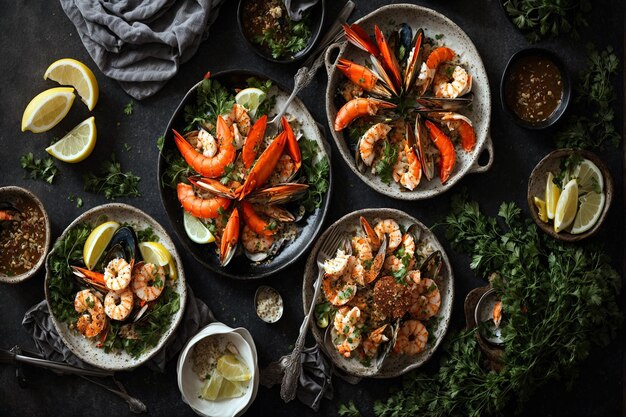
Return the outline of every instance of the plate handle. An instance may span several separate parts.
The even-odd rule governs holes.
[[[327,49],[325,53],[325,57],[324,57],[326,69],[329,78],[330,78],[332,71],[335,66],[338,55],[333,59],[333,56],[336,50],[337,54],[342,46],[344,42],[338,42],[330,45]]]
[[[489,156],[488,157],[489,159],[485,165],[479,165],[479,159],[478,157],[469,169],[468,173],[483,173],[488,171],[491,167],[493,163],[494,159],[494,151],[493,144],[490,131],[486,134],[485,142],[481,150],[479,155],[483,153],[483,152],[487,152]]]

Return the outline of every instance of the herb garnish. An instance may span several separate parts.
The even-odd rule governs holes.
[[[123,110],[124,114],[128,116],[132,115],[134,110],[134,100],[131,99],[125,106]]]
[[[397,160],[397,154],[398,152],[396,147],[388,141],[383,141],[382,154],[381,158],[377,161],[374,167],[375,173],[379,175],[381,180],[382,181],[387,184],[390,184],[393,179],[393,168]]]
[[[270,110],[275,106],[276,102],[276,96],[269,93],[271,88],[273,84],[271,80],[261,81],[255,77],[251,77],[246,80],[248,87],[257,88],[264,92],[266,95],[265,99],[259,104],[256,111],[256,115],[269,115]]]
[[[129,171],[123,172],[120,163],[116,161],[115,154],[112,153],[111,160],[102,162],[102,170],[99,175],[90,172],[83,176],[84,182],[84,187],[85,191],[97,193],[104,193],[105,199],[113,199],[121,197],[140,197],[141,195],[138,189],[138,185],[140,178]]]
[[[347,405],[345,404],[340,404],[339,407],[337,411],[339,416],[344,417],[361,417],[361,413],[360,412],[353,401],[351,400]]]
[[[50,184],[52,184],[56,175],[58,174],[58,169],[54,163],[54,161],[49,155],[42,159],[35,159],[33,153],[29,152],[20,158],[20,163],[21,167],[28,171],[30,179],[40,179]]]
[[[76,196],[72,194],[68,196],[68,200],[72,202],[76,202],[76,206],[77,208],[81,208],[83,205],[83,199],[80,197]]]
[[[150,227],[146,227],[146,228],[142,230],[136,231],[137,238],[139,243],[146,242],[157,242],[160,240],[158,236],[154,233],[154,230]]]
[[[266,46],[270,49],[273,58],[278,59],[284,56],[289,52],[293,54],[305,49],[311,36],[311,31],[309,27],[307,17],[299,22],[294,22],[286,18],[287,28],[279,32],[272,28],[263,30],[263,34],[255,37],[253,42]]]
[[[378,416],[408,417],[417,415],[442,416],[483,416],[502,413],[510,399],[517,398],[522,403],[550,379],[571,379],[577,365],[589,355],[590,348],[595,345],[605,346],[614,338],[621,323],[621,315],[617,302],[621,281],[618,273],[610,266],[606,255],[596,248],[573,245],[557,241],[545,234],[539,234],[536,226],[528,219],[521,219],[521,210],[512,203],[502,205],[498,214],[503,223],[483,214],[476,203],[455,198],[447,220],[447,235],[453,245],[472,256],[471,268],[484,278],[496,270],[501,278],[493,280],[493,286],[501,292],[508,319],[501,327],[505,348],[503,368],[499,373],[485,368],[485,358],[478,346],[473,329],[449,338],[438,370],[434,375],[415,374],[404,381],[404,389],[395,393],[385,402],[377,402],[374,409]]]
[[[204,79],[197,88],[196,105],[191,104],[184,107],[184,119],[187,124],[183,132],[195,130],[198,124],[203,124],[210,123],[216,125],[217,116],[229,113],[234,103],[234,98],[218,81],[211,79]]]
[[[178,183],[189,183],[188,178],[195,173],[191,167],[186,162],[179,152],[174,150],[169,150],[164,153],[163,156],[166,162],[166,167],[162,175],[161,180],[162,186],[176,189]]]
[[[324,196],[329,187],[329,177],[330,165],[327,157],[323,156],[318,162],[314,162],[320,152],[320,150],[316,141],[307,139],[303,137],[298,142],[301,151],[302,161],[302,168],[307,180],[309,187],[306,194],[301,203],[309,213],[320,207],[323,201]]]
[[[615,115],[613,105],[616,97],[613,80],[619,69],[619,61],[612,48],[608,47],[603,51],[599,52],[590,48],[587,70],[583,73],[576,91],[577,95],[576,101],[582,114],[568,116],[566,128],[556,135],[556,142],[558,147],[563,148],[593,149],[604,149],[609,144],[615,147],[619,146],[621,137],[615,129],[614,120]]]

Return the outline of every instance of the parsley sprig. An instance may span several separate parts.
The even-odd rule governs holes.
[[[393,168],[397,160],[398,151],[396,147],[388,141],[383,141],[382,154],[381,158],[377,161],[374,167],[375,173],[380,176],[380,178],[384,183],[389,184],[393,181]]]
[[[88,173],[83,176],[84,182],[84,187],[85,191],[104,194],[105,198],[111,200],[122,197],[140,197],[141,195],[138,188],[138,184],[141,178],[133,174],[131,171],[123,172],[121,165],[116,159],[113,153],[111,159],[103,162],[101,171],[98,175],[92,172]]]
[[[47,156],[42,159],[36,159],[31,151],[20,158],[20,163],[21,167],[28,171],[30,179],[40,179],[50,184],[52,184],[55,178],[58,173],[58,169],[54,163],[54,160],[49,156]]]
[[[608,344],[615,336],[621,324],[621,315],[617,301],[621,282],[619,274],[611,267],[606,255],[597,248],[576,246],[555,240],[545,234],[540,234],[532,221],[521,219],[521,210],[512,203],[503,203],[498,214],[500,221],[481,212],[477,203],[456,198],[446,220],[448,237],[454,246],[472,256],[471,267],[479,276],[485,277],[496,271],[500,278],[492,282],[501,294],[507,321],[501,329],[506,344],[502,371],[496,372],[485,368],[485,358],[478,347],[474,330],[464,331],[448,339],[439,369],[433,376],[418,373],[405,380],[403,390],[398,391],[385,401],[376,403],[374,409],[377,416],[409,417],[417,415],[442,416],[481,416],[501,414],[511,399],[516,398],[519,406],[548,381],[559,378],[570,383],[577,366],[588,356],[591,348]]]
[[[297,23],[287,19],[287,25],[286,29],[282,31],[278,31],[272,28],[264,30],[262,35],[256,36],[253,41],[269,48],[274,59],[278,59],[287,56],[288,53],[294,54],[305,49],[311,36],[311,31],[306,17]]]
[[[327,157],[323,156],[319,161],[315,162],[320,151],[316,141],[302,138],[298,142],[301,151],[302,159],[302,167],[304,174],[307,178],[307,182],[309,186],[307,193],[301,203],[307,211],[311,212],[320,207],[323,201],[324,196],[329,188],[329,175],[330,165]]]
[[[218,81],[210,79],[206,79],[201,82],[197,89],[196,105],[192,104],[184,106],[184,119],[187,125],[183,131],[188,132],[196,129],[198,124],[203,124],[210,123],[215,126],[218,115],[229,113],[234,103],[234,96],[227,91]]]

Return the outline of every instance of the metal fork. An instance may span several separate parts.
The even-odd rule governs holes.
[[[302,370],[302,366],[300,357],[303,350],[306,337],[317,298],[318,298],[324,272],[323,266],[325,261],[335,256],[336,251],[344,241],[344,233],[338,229],[334,229],[326,238],[318,253],[317,258],[318,276],[314,284],[314,292],[309,309],[300,328],[300,332],[291,355],[288,357],[281,386],[280,394],[283,401],[288,402],[294,399],[299,382],[299,378]]]

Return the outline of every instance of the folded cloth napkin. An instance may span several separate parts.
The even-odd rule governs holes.
[[[208,29],[217,17],[221,0],[60,0],[61,6],[76,28],[85,47],[96,64],[105,75],[118,81],[124,90],[134,98],[141,99],[151,96],[159,90],[177,73],[179,65],[190,59],[196,52],[200,43],[208,37]]]
[[[69,348],[63,343],[54,326],[45,299],[27,311],[24,317],[22,324],[33,337],[36,346],[46,359],[65,362],[79,368],[94,369],[91,365],[85,363],[71,352]],[[216,321],[214,315],[204,302],[194,297],[191,288],[187,285],[187,301],[182,323],[178,327],[175,333],[161,350],[146,363],[152,370],[164,371],[166,363],[176,355],[190,337],[196,334],[200,328],[211,322]]]

